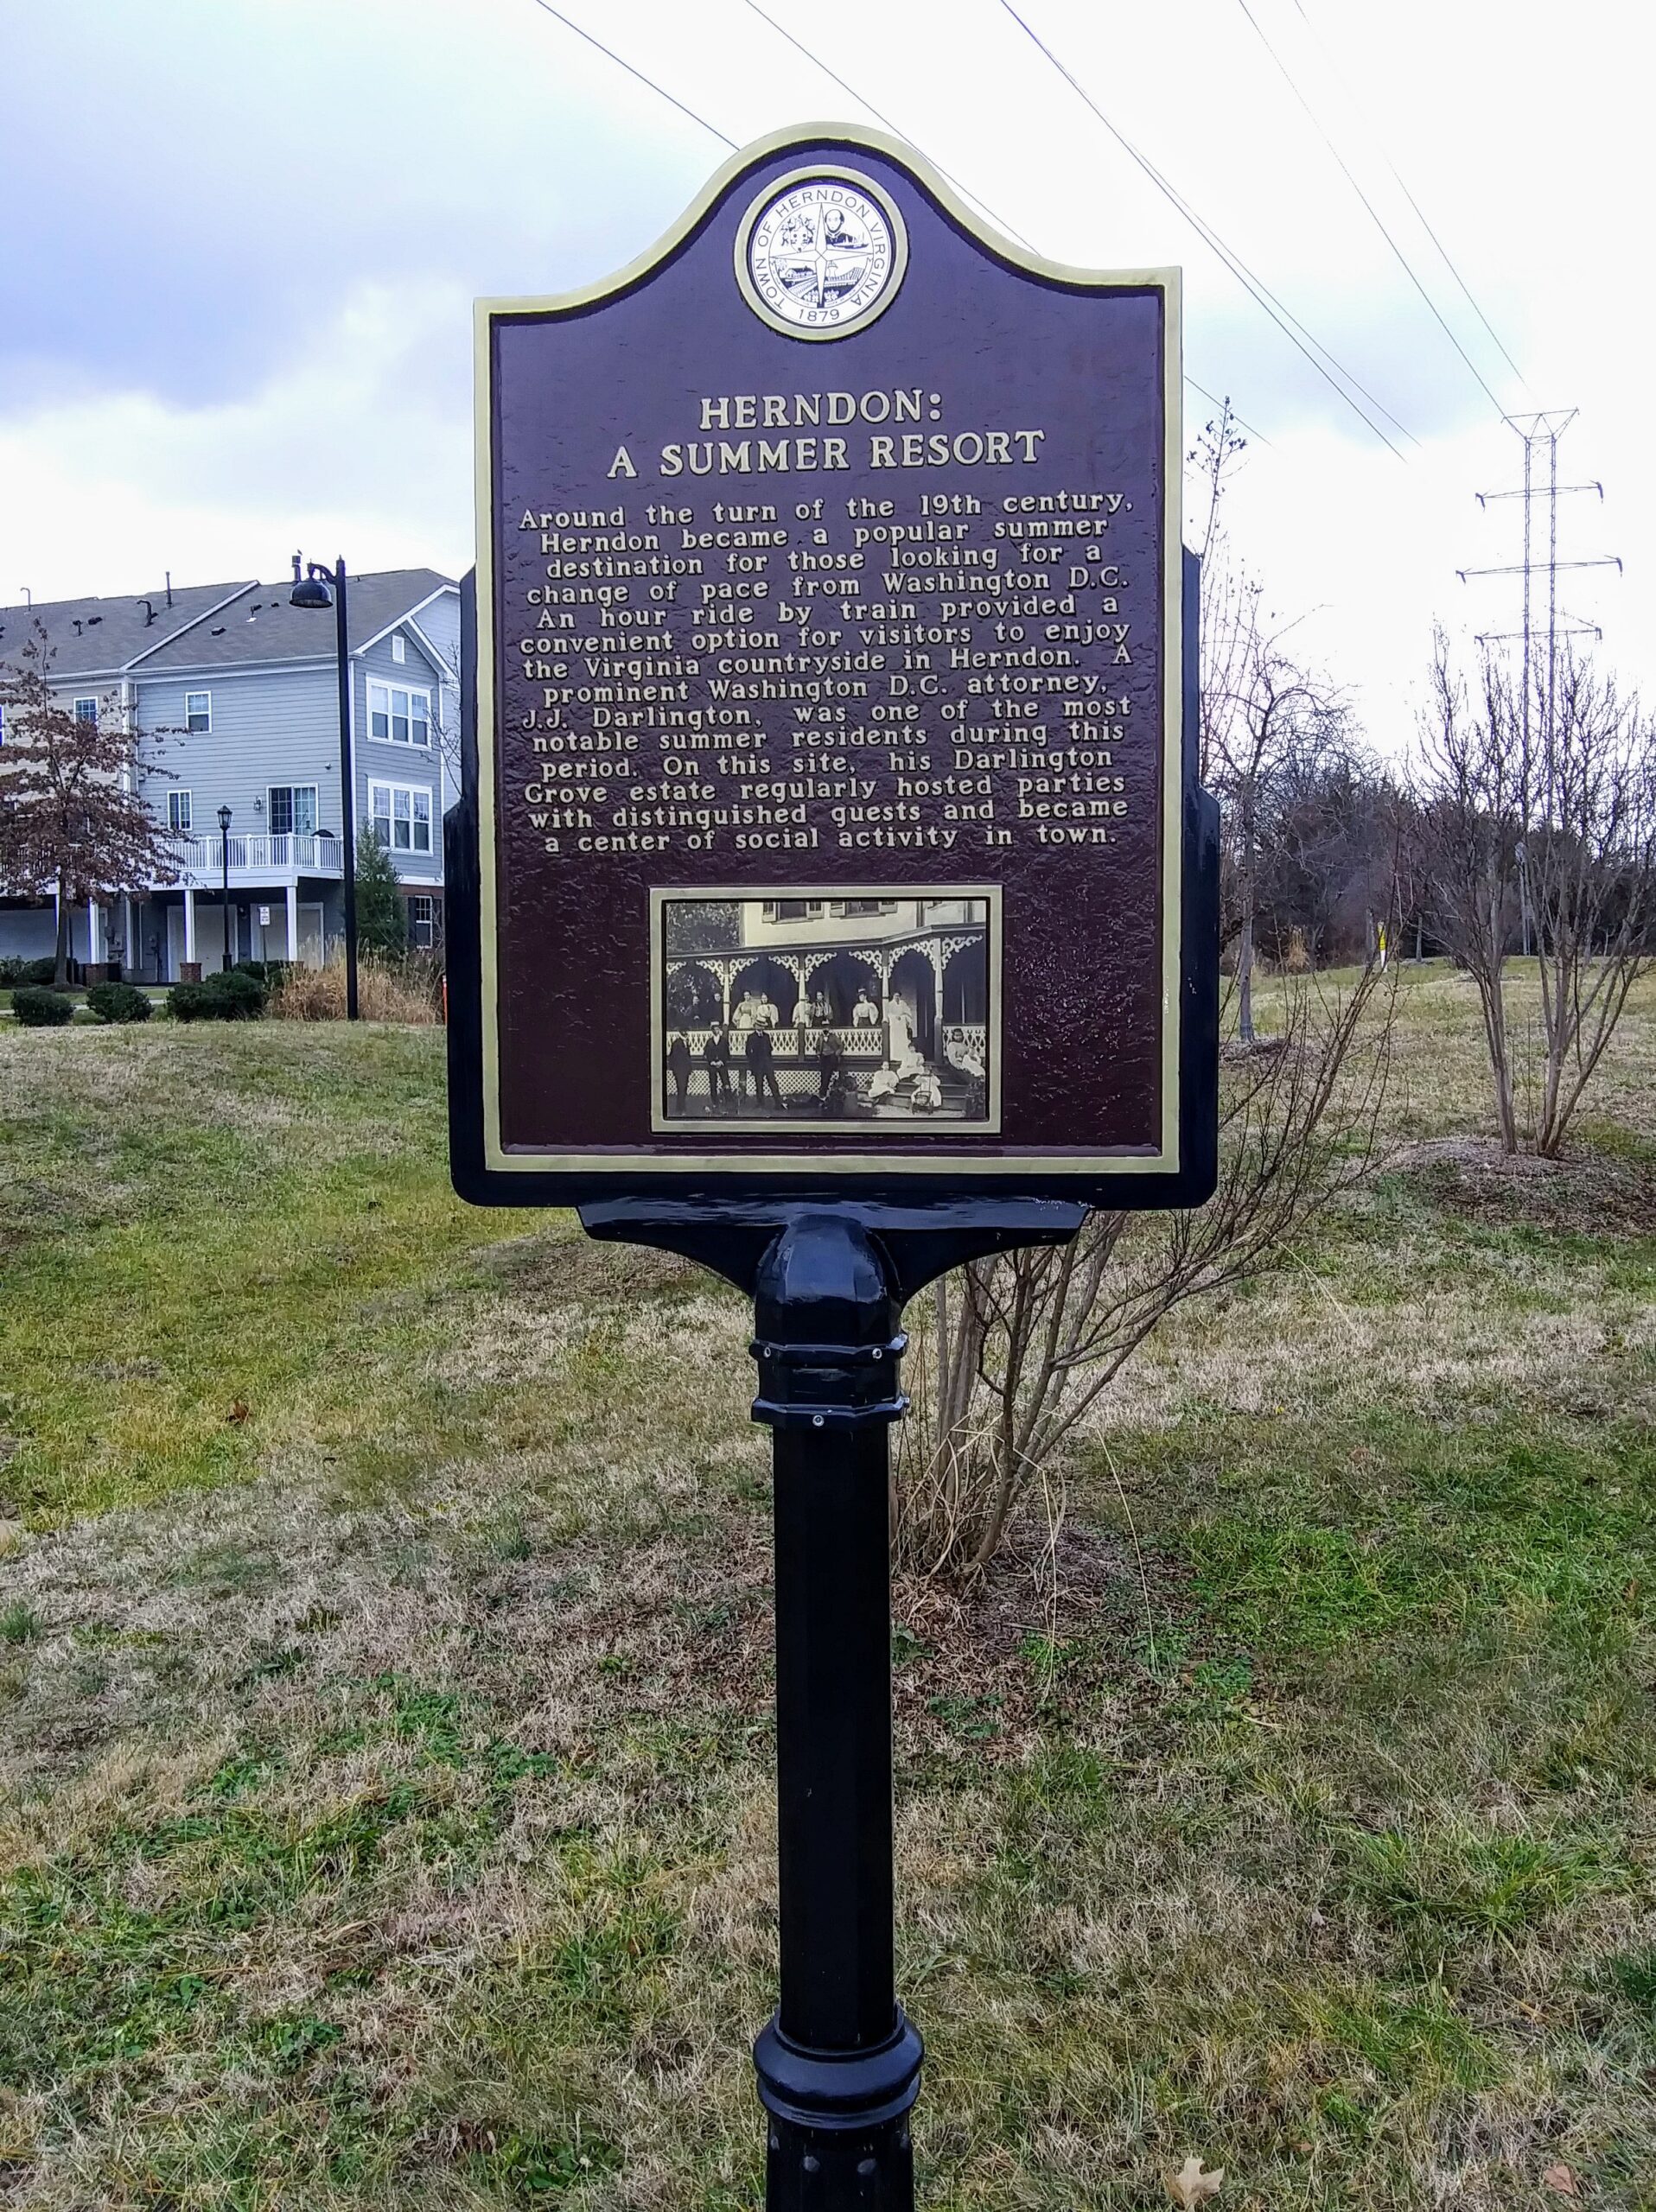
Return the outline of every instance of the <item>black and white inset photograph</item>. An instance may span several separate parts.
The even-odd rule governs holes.
[[[760,898],[717,891],[653,893],[655,1126],[667,1129],[697,1122],[736,1128],[785,1124],[806,1130],[859,1127],[911,1134],[917,1126],[990,1132],[998,1128],[999,893],[991,887],[803,891]]]

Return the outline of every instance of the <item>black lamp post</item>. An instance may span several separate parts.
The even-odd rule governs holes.
[[[347,1009],[347,1020],[359,1019],[357,932],[354,873],[355,832],[353,776],[350,741],[350,687],[346,565],[341,556],[332,568],[315,563],[304,563],[297,552],[292,561],[294,582],[290,601],[296,607],[324,610],[332,605],[335,609],[341,798],[341,819]]]
[[[232,816],[232,810],[227,804],[221,804],[216,812],[220,830],[223,910],[223,947],[222,967],[226,973],[232,969],[231,931],[229,887],[228,834]]]

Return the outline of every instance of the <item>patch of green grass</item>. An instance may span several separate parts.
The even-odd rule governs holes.
[[[497,2146],[472,2156],[471,2167],[479,2180],[501,2184],[514,2201],[532,2204],[550,2199],[615,2171],[621,2162],[615,2148],[590,2135],[568,2141],[507,2133]]]
[[[264,1024],[229,1037],[204,1029],[25,1034],[6,1040],[8,1091],[0,1116],[0,1246],[7,1254],[8,1299],[0,1329],[0,1370],[16,1380],[10,1491],[35,1526],[90,1510],[239,1479],[299,1433],[340,1457],[371,1460],[382,1439],[408,1428],[407,1368],[441,1332],[424,1295],[494,1243],[546,1225],[536,1217],[466,1209],[449,1190],[440,1086],[441,1033],[370,1028],[347,1037],[301,1025]],[[401,1367],[402,1412],[395,1411],[392,1362]],[[124,1357],[136,1322],[143,1363]],[[143,1115],[123,1109],[141,1090]]]
[[[1460,1938],[1512,1940],[1519,1932],[1564,1913],[1582,1897],[1628,1883],[1630,1872],[1580,1839],[1478,1831],[1451,1821],[1410,1831],[1393,1829],[1373,1834],[1353,1832],[1347,1839],[1348,1895],[1426,1952],[1438,1952]]]

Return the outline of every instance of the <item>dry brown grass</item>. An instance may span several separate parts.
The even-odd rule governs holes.
[[[774,1977],[767,1473],[740,1300],[676,1261],[582,1241],[566,1217],[466,1217],[442,1194],[436,1037],[247,1030],[5,1041],[10,1144],[41,1204],[19,1218],[0,1422],[29,1465],[45,1420],[118,1439],[124,1403],[189,1382],[156,1430],[207,1408],[194,1488],[153,1497],[100,1446],[121,1508],[10,1535],[0,1604],[0,2196],[29,2212],[433,2212],[552,2202],[574,2212],[753,2212],[761,2141],[747,2050]],[[1150,2212],[1187,2154],[1228,2169],[1217,2212],[1544,2212],[1558,2163],[1606,2212],[1656,2206],[1656,1242],[1640,1210],[1656,1131],[1656,993],[1646,996],[1575,1159],[1544,1177],[1485,1174],[1473,1009],[1440,969],[1411,982],[1387,1170],[1268,1284],[1165,1332],[1080,1452],[1052,1574],[1009,1562],[973,1610],[933,1589],[898,1590],[899,1978],[931,2050],[917,2132],[927,2212]],[[225,1371],[184,1370],[191,1315],[162,1328],[137,1262],[153,1235],[185,1281],[207,1254]],[[273,1191],[303,1213],[293,1258],[209,1233]],[[69,1336],[76,1301],[119,1318],[141,1296],[103,1345]],[[222,1406],[248,1374],[252,1420],[226,1429]],[[255,1279],[291,1264],[282,1300]]]
[[[359,1006],[360,1019],[373,1021],[429,1025],[441,1020],[441,982],[436,971],[411,963],[392,965],[366,959],[359,966]],[[268,1001],[267,1014],[273,1019],[309,1022],[345,1020],[347,996],[343,959],[331,961],[320,969],[297,968],[290,971]]]

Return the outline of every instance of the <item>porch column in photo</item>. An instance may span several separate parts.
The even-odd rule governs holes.
[[[286,959],[290,963],[296,963],[298,956],[297,888],[296,879],[289,882],[285,888],[286,911]]]
[[[88,899],[88,964],[102,962],[105,957],[102,943],[102,911],[96,899]]]
[[[187,884],[183,891],[185,929],[184,958],[185,962],[194,962],[198,957],[196,945],[196,920],[194,887]]]

